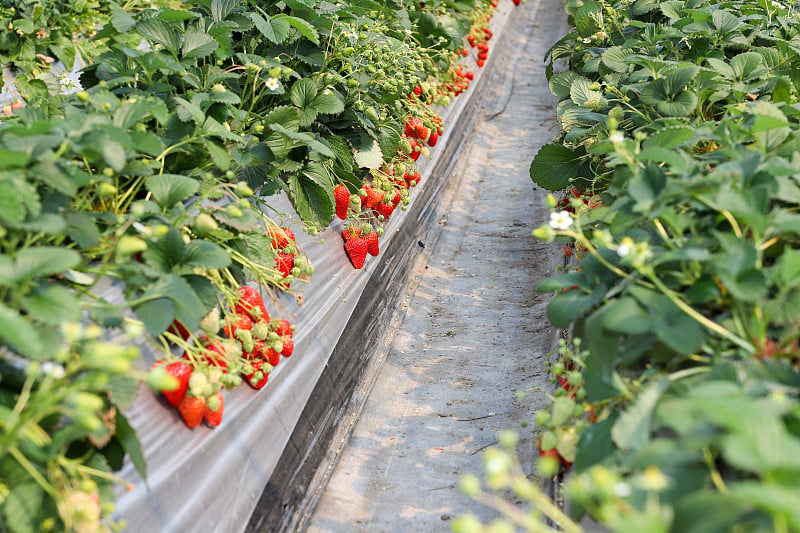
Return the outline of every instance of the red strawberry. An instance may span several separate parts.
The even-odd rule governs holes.
[[[224,410],[224,398],[221,391],[218,391],[215,396],[209,399],[206,404],[203,417],[208,425],[211,427],[217,427],[221,423]],[[211,407],[218,403],[217,408],[212,410]]]
[[[285,319],[280,319],[275,322],[274,330],[278,335],[282,337],[287,336],[292,337],[293,333],[290,322]]]
[[[239,330],[252,330],[253,325],[249,315],[238,314],[227,317],[224,326],[224,331],[229,338],[235,338]]]
[[[280,357],[281,353],[276,352],[272,347],[266,347],[263,353],[264,360],[267,361],[270,365],[274,367],[278,365],[280,361]],[[293,341],[289,340],[292,344],[293,349]],[[284,350],[286,345],[284,341]]]
[[[267,229],[267,234],[272,240],[272,248],[278,250],[282,249],[288,245],[290,241],[290,237],[284,228],[269,226]]]
[[[342,235],[345,240],[348,240],[353,237],[356,236],[360,235],[360,230],[358,227],[352,226],[348,226],[343,230]]]
[[[290,254],[279,253],[275,260],[276,268],[278,271],[282,273],[284,278],[290,275],[294,265],[294,256]]]
[[[478,59],[477,62],[477,66],[479,67],[483,67],[485,63],[485,60],[481,59]]]
[[[477,56],[479,60],[486,60],[488,57],[488,53],[484,51],[480,51]]]
[[[294,341],[290,338],[285,338],[282,340],[283,348],[281,354],[285,357],[289,357],[292,355],[294,348]]]
[[[266,348],[265,342],[259,339],[254,339],[253,344],[253,350],[249,352],[243,351],[242,357],[249,360],[257,360],[263,358],[263,354]]]
[[[206,337],[201,340],[203,340],[205,351],[201,354],[198,362],[204,362],[221,368],[225,371],[227,371],[227,356],[224,348],[218,341],[212,341]],[[185,351],[183,358],[187,360],[191,360],[189,353]]]
[[[427,127],[420,121],[419,125],[415,127],[414,133],[417,138],[423,141],[427,139],[430,132],[429,128]]]
[[[386,219],[392,214],[396,204],[392,202],[387,202],[385,198],[384,201],[380,202],[375,206],[375,210]]]
[[[256,289],[250,286],[243,286],[238,289],[239,299],[235,306],[235,312],[242,315],[248,315],[252,321],[257,321],[261,319],[269,321],[269,315],[263,301],[262,297]]]
[[[418,85],[416,85],[413,90],[413,92],[416,96],[420,96],[422,93],[422,88]]]
[[[376,257],[379,253],[379,246],[378,235],[376,231],[371,231],[366,237],[367,247],[367,252],[371,255]]]
[[[417,128],[424,125],[420,119],[416,117],[408,117],[405,128],[405,133],[406,137],[414,137],[416,133]]]
[[[178,380],[178,387],[173,390],[162,390],[161,392],[167,402],[174,407],[178,406],[184,398],[188,389],[189,379],[194,369],[185,361],[180,360],[169,364],[164,367],[166,372]],[[157,361],[154,366],[163,364],[163,361]]]
[[[417,161],[420,155],[419,147],[419,143],[414,138],[410,138],[408,139],[411,145],[412,149],[411,153],[408,155],[415,161]]]
[[[350,197],[349,189],[344,185],[337,185],[334,189],[334,196],[336,207],[336,216],[343,220],[347,219],[347,213]]]
[[[182,417],[189,428],[195,428],[203,421],[206,405],[206,401],[204,397],[186,396],[177,407]]]
[[[251,386],[256,389],[261,389],[267,384],[269,373],[268,369],[270,364],[265,361],[260,360],[250,363],[254,370],[252,373],[245,375],[246,379]],[[266,364],[267,368],[263,368]]]
[[[365,184],[364,188],[367,194],[364,204],[364,209],[371,209],[379,202],[384,198],[384,193]]]
[[[470,80],[470,81],[474,80],[474,72],[470,70],[471,71],[467,71],[465,75],[466,79]]]
[[[392,200],[392,205],[395,207],[399,204],[402,199],[402,194],[398,191],[397,190],[394,197]]]
[[[188,329],[177,319],[175,319],[167,330],[168,332],[173,334],[183,339],[183,340],[187,340],[191,335]]]
[[[364,238],[359,236],[349,239],[345,244],[345,249],[352,263],[356,269],[360,269],[363,267],[368,251],[368,247],[367,240]]]
[[[437,144],[439,135],[437,131],[433,131],[430,135],[427,142],[430,147],[432,147],[436,145]]]

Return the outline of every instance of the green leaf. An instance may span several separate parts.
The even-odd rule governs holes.
[[[190,241],[185,248],[183,259],[183,264],[190,266],[197,266],[211,269],[224,268],[230,265],[231,259],[227,252],[222,248],[216,244],[209,241],[195,239]]]
[[[623,297],[616,300],[610,301],[606,307],[606,312],[603,316],[602,324],[604,328],[613,331],[628,334],[642,334],[652,330],[653,326],[653,322],[648,312],[632,298],[628,297]]]
[[[128,455],[138,474],[146,480],[147,472],[146,462],[141,444],[135,431],[123,414],[121,410],[117,410],[116,423],[116,438],[118,439]]]
[[[212,0],[211,11],[214,22],[222,22],[242,5],[242,0]]]
[[[543,146],[534,157],[530,167],[530,177],[535,183],[544,188],[553,191],[561,190],[567,187],[573,179],[578,178],[578,171],[581,159],[576,153],[560,144],[551,143]]]
[[[248,15],[254,23],[259,32],[267,39],[273,43],[278,44],[283,43],[289,36],[291,29],[289,22],[278,17],[274,17],[268,21],[263,18],[260,14],[251,11]]]
[[[15,533],[33,533],[39,530],[39,525],[42,518],[40,514],[43,497],[43,489],[35,482],[26,482],[13,487],[5,499],[3,507],[7,525]]]
[[[309,165],[301,172],[291,175],[288,181],[289,195],[298,214],[305,221],[317,225],[324,226],[328,224],[333,216],[334,212],[332,185],[330,178],[319,165],[313,166]]]
[[[88,213],[77,211],[67,211],[64,215],[67,220],[67,235],[82,248],[92,248],[100,243],[100,231],[94,222],[94,218]]]
[[[190,30],[183,36],[182,53],[184,58],[200,58],[205,57],[211,54],[218,48],[219,44],[213,37],[199,30]]]
[[[120,172],[124,169],[127,162],[127,158],[125,150],[120,143],[110,138],[103,138],[98,147],[107,165],[114,169],[115,171]]]
[[[114,113],[113,120],[113,124],[119,128],[127,130],[131,128],[149,114],[150,110],[154,104],[152,100],[143,96],[140,96],[136,98],[123,101]]]
[[[132,406],[138,394],[140,384],[140,380],[134,377],[116,375],[109,378],[106,388],[113,403],[121,410],[127,410]]]
[[[145,38],[153,42],[161,45],[173,54],[177,54],[181,43],[180,35],[166,22],[158,18],[147,18],[139,21],[136,25],[136,31]]]
[[[337,114],[343,112],[345,107],[343,101],[334,94],[330,94],[320,93],[312,101],[310,105],[312,107],[320,114]]]
[[[660,148],[667,149],[682,146],[692,140],[695,134],[694,129],[688,126],[671,126],[662,129],[648,136],[643,143],[643,148]]]
[[[314,99],[318,93],[318,86],[314,80],[310,78],[303,78],[294,83],[290,91],[290,98],[293,104],[302,109],[312,104]]]
[[[625,58],[634,53],[632,49],[623,48],[619,46],[612,46],[605,50],[602,55],[602,62],[613,71],[623,73],[628,72],[631,67],[629,63],[625,61]]]
[[[581,106],[587,102],[591,101],[602,100],[604,96],[602,92],[593,90],[589,88],[592,83],[590,80],[584,77],[578,77],[574,79],[570,88],[570,98],[576,105]]]
[[[166,330],[175,318],[175,305],[171,300],[165,297],[161,297],[144,301],[133,306],[133,311],[144,324],[149,333],[154,336],[158,336]]]
[[[279,18],[287,22],[296,29],[307,39],[316,45],[320,45],[318,33],[315,28],[310,24],[304,20],[299,18],[283,14],[273,17],[273,21]]]
[[[174,99],[178,105],[177,112],[178,119],[184,122],[194,121],[198,125],[204,124],[205,118],[205,114],[201,108],[196,104],[179,97],[174,97]]]
[[[616,421],[611,431],[612,438],[617,447],[629,451],[637,451],[642,449],[650,439],[651,427],[654,411],[657,403],[670,384],[670,379],[663,378],[658,381],[650,383],[645,390],[640,392],[632,404]]]
[[[63,248],[46,246],[27,248],[20,250],[15,259],[14,270],[16,280],[21,281],[54,274],[58,274],[78,266],[81,262],[81,257],[79,253],[73,250]]]
[[[634,174],[630,179],[628,183],[628,194],[635,200],[634,211],[638,213],[649,213],[659,195],[666,185],[666,175],[664,171],[660,166],[650,165]]]
[[[549,81],[549,87],[551,92],[556,96],[563,99],[570,95],[570,89],[574,80],[580,75],[571,70],[567,70],[554,74]]]
[[[603,461],[615,450],[611,436],[611,430],[616,419],[611,417],[592,424],[581,432],[576,452],[575,468],[578,473],[582,472],[590,467]]]
[[[550,320],[555,327],[568,327],[571,323],[584,315],[600,302],[605,292],[602,288],[597,288],[591,293],[587,293],[583,290],[568,290],[557,295],[550,303],[547,308],[547,313]]]
[[[50,283],[37,284],[21,301],[22,308],[26,310],[31,317],[40,322],[51,325],[59,325],[64,322],[78,322],[81,317],[81,310],[76,295],[61,285]]]
[[[199,182],[194,179],[179,175],[171,174],[161,174],[148,177],[145,182],[146,187],[153,197],[154,201],[158,203],[164,210],[168,210],[176,204],[185,200],[198,191],[199,187]]]
[[[11,309],[0,303],[0,341],[8,346],[20,354],[35,359],[41,359],[49,355],[41,353],[42,347],[37,331],[32,324],[20,316],[18,312]]]
[[[120,33],[126,33],[133,29],[136,24],[136,20],[125,10],[115,3],[111,3],[110,7],[111,15],[111,25]]]
[[[383,156],[379,144],[374,141],[369,150],[364,151],[362,150],[355,151],[353,155],[355,163],[362,168],[379,169],[383,163]]]
[[[231,158],[227,149],[219,143],[211,139],[204,139],[203,143],[215,165],[222,171],[226,171],[230,168]]]
[[[209,136],[213,136],[238,142],[242,140],[240,136],[232,132],[229,128],[222,124],[211,116],[207,116],[202,126],[202,134]]]

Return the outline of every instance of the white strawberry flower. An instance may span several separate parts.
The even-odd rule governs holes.
[[[620,243],[617,249],[617,254],[621,257],[625,257],[630,254],[634,247],[634,242],[632,238],[628,237],[624,237]]]
[[[266,83],[266,87],[271,90],[274,91],[279,89],[281,85],[280,84],[279,80],[276,78],[269,78]]]
[[[563,231],[568,229],[572,225],[573,221],[568,211],[563,210],[558,212],[552,212],[550,216],[550,221],[549,223],[552,228]]]

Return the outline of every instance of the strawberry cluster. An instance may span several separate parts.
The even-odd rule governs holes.
[[[489,27],[489,23],[491,19],[492,13],[478,12],[472,19],[472,25],[469,33],[467,37],[468,42],[472,48],[477,48],[477,67],[483,67],[488,57],[489,48],[488,41],[492,38],[493,33]],[[491,4],[491,11],[497,7],[497,2],[493,1]]]
[[[266,386],[269,374],[281,360],[281,356],[290,357],[294,350],[293,332],[294,328],[286,319],[271,318],[260,294],[254,287],[242,286],[238,291],[228,315],[221,320],[219,309],[215,309],[201,321],[200,327],[204,334],[200,336],[194,346],[187,346],[182,358],[171,362],[157,361],[154,366],[163,367],[177,382],[177,387],[161,390],[162,395],[168,404],[177,408],[188,427],[197,427],[204,419],[210,427],[215,427],[221,423],[224,407],[223,388],[232,389],[239,385],[243,377],[255,390]]]
[[[294,279],[311,276],[313,274],[314,268],[306,255],[300,253],[294,233],[290,228],[286,227],[269,226],[267,229],[267,234],[271,239],[271,248],[275,256],[275,268],[282,276],[282,287],[287,290]]]

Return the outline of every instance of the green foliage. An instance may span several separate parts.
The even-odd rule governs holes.
[[[787,43],[796,37],[796,14],[785,6],[760,2],[726,4],[641,1],[632,4],[569,3],[567,9],[575,29],[552,47],[550,60],[567,59],[569,70],[550,76],[551,91],[558,97],[559,136],[538,153],[531,166],[532,181],[549,189],[570,191],[559,205],[571,223],[542,228],[536,235],[572,240],[580,269],[539,284],[542,291],[558,291],[547,310],[554,325],[573,328],[575,349],[563,346],[553,372],[561,385],[540,425],[542,450],[555,449],[563,460],[574,461],[576,478],[567,487],[575,517],[587,513],[613,531],[799,531],[797,512],[787,504],[798,489],[796,455],[800,448],[796,422],[800,384],[796,296],[798,232],[793,214],[799,201],[795,179],[798,88],[793,73],[800,64],[799,52]],[[584,405],[569,414],[570,400]]]

